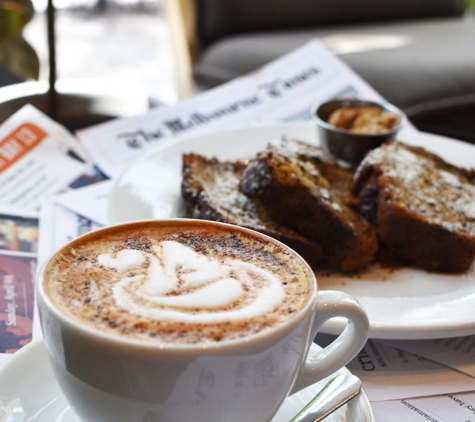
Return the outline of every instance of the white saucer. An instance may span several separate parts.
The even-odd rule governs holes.
[[[384,339],[423,339],[462,336],[475,334],[475,266],[464,275],[433,274],[414,268],[391,270],[374,266],[359,277],[349,277],[339,274],[317,274],[318,285],[320,289],[342,290],[358,299],[367,312],[370,322],[370,337]],[[279,141],[284,135],[318,145],[319,141],[314,124],[306,123],[291,123],[230,130],[172,142],[164,144],[142,159],[132,164],[117,181],[110,197],[110,220],[112,224],[135,220],[184,217],[180,190],[183,153],[195,153],[224,160],[243,160],[251,158],[259,151],[264,150],[269,142]],[[475,147],[470,144],[406,129],[398,135],[398,139],[409,144],[421,146],[440,155],[448,161],[463,167],[475,167]],[[321,331],[331,334],[338,334],[347,322],[341,318],[331,320],[323,326]]]
[[[63,395],[53,375],[48,358],[46,349],[42,340],[38,340],[26,346],[16,353],[4,364],[0,368],[0,422],[80,422],[79,418],[74,414],[67,401]],[[327,418],[325,422],[375,422],[369,401],[362,391],[361,394]],[[278,412],[271,422],[287,422],[299,412],[320,390],[325,384],[327,380],[323,380],[286,399]],[[312,351],[316,353],[320,348],[313,344]],[[337,373],[350,373],[345,368]]]

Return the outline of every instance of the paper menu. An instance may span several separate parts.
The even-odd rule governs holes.
[[[464,393],[460,394],[451,394],[440,396],[415,399],[404,399],[396,401],[384,401],[372,403],[372,406],[376,421],[381,422],[398,422],[402,421],[409,422],[475,422],[475,393]]]
[[[57,193],[81,176],[87,167],[87,156],[69,132],[61,126],[30,105],[26,105],[0,126],[0,203],[26,209],[36,210],[43,199]]]
[[[318,102],[328,101],[333,98],[356,97],[382,101],[382,97],[354,72],[317,42],[313,41],[248,75],[235,80],[183,102],[176,106],[157,109],[136,117],[118,120],[78,132],[83,145],[100,168],[111,177],[117,176],[129,164],[164,141],[187,136],[194,136],[219,129],[259,123],[271,123],[298,120],[309,120],[311,116],[311,107]]]
[[[394,341],[383,341],[389,345],[419,355],[448,366],[475,377],[475,336],[466,336],[464,337],[459,337],[442,339],[428,340]]]

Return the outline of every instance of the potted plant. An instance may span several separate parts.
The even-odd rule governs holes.
[[[35,51],[22,36],[22,29],[32,18],[34,10],[31,0],[0,0],[0,64],[7,68],[15,75],[23,80],[38,79],[39,73],[39,60]]]

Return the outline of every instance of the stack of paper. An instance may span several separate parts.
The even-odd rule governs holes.
[[[312,105],[335,98],[356,97],[379,101],[384,100],[359,77],[317,43],[313,42],[249,75],[191,99],[177,106],[157,109],[144,115],[103,124],[79,133],[80,143],[64,129],[31,106],[26,106],[0,127],[0,319],[0,356],[3,360],[34,338],[42,337],[34,304],[34,282],[37,269],[62,245],[82,234],[109,224],[108,198],[116,178],[131,163],[164,143],[230,127],[310,119]],[[409,421],[475,421],[475,336],[453,339],[422,341],[369,341],[359,355],[348,365],[348,369],[361,378],[378,422]],[[330,336],[318,336],[318,343],[323,346],[334,339]]]

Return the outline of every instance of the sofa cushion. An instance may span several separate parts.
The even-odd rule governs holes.
[[[195,0],[197,20],[197,31],[199,39],[202,45],[207,45],[224,37],[243,33],[281,30],[289,28],[297,29],[318,27],[332,25],[343,25],[359,23],[392,20],[404,20],[456,16],[460,16],[464,9],[465,0],[323,0]]]
[[[416,108],[432,102],[475,93],[475,20],[468,19],[444,19],[399,23],[362,25],[320,29],[253,34],[230,37],[214,44],[205,50],[195,68],[195,76],[198,83],[207,88],[217,85],[253,70],[270,61],[295,49],[312,39],[318,39],[331,49],[389,101],[402,108]]]

